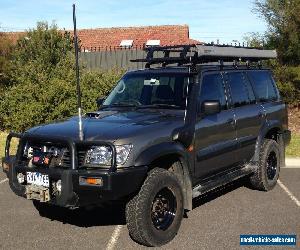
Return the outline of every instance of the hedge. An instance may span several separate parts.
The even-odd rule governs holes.
[[[9,87],[2,93],[0,103],[0,130],[6,130],[23,131],[31,127],[39,124],[62,119],[72,116],[77,112],[76,86],[75,81],[68,81],[54,78],[40,85],[35,83],[27,82]],[[121,73],[120,71],[111,71],[109,72],[85,72],[81,77],[82,99],[83,107],[84,111],[91,111],[96,110],[96,99],[107,95],[120,77]]]

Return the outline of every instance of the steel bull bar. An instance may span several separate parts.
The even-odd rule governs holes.
[[[2,160],[2,168],[4,173],[8,174],[9,169],[11,165],[12,165],[15,160],[15,156],[11,156],[10,153],[11,141],[13,138],[17,138],[18,139],[22,138],[22,134],[12,132],[8,134],[6,141],[5,148],[5,152],[4,157],[0,160]]]
[[[113,143],[101,141],[82,141],[67,137],[61,136],[57,136],[39,135],[27,133],[22,134],[10,133],[7,137],[5,152],[5,156],[2,161],[3,169],[8,175],[10,187],[18,196],[26,197],[26,186],[19,183],[17,179],[17,172],[34,171],[36,168],[28,168],[22,160],[24,148],[27,142],[32,143],[44,143],[45,145],[50,144],[58,144],[67,147],[70,153],[71,169],[59,169],[46,167],[37,169],[37,171],[50,176],[57,176],[61,179],[62,187],[61,193],[54,198],[54,203],[61,206],[75,206],[78,202],[78,197],[74,190],[74,185],[78,186],[79,178],[78,168],[79,170],[78,162],[77,147],[100,146],[106,146],[111,148],[112,154],[111,165],[107,172],[116,172],[116,149]],[[10,147],[12,138],[19,138],[19,144],[16,156],[10,155]]]

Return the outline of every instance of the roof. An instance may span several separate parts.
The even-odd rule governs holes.
[[[199,44],[200,42],[196,40],[189,38],[189,25],[161,25],[159,26],[152,26],[130,27],[117,27],[107,28],[85,29],[78,29],[77,31],[78,37],[81,42],[81,46],[89,51],[94,50],[103,50],[111,48],[120,48],[120,44],[122,40],[133,40],[132,46],[139,48],[143,47],[147,42],[149,40],[160,40],[160,46],[175,45],[181,44],[182,45],[195,44]],[[6,32],[9,38],[15,43],[20,37],[25,35],[25,32]],[[71,34],[74,32],[70,30]]]
[[[14,44],[16,44],[18,39],[26,35],[26,32],[2,32],[2,35],[3,33],[6,37],[8,39]]]
[[[162,25],[160,26],[154,26],[132,27],[103,28],[93,29],[86,29],[78,30],[78,36],[81,41],[81,45],[86,48],[97,47],[95,48],[115,47],[119,47],[122,40],[133,40],[133,47],[142,47],[146,44],[148,40],[160,40],[160,46],[183,44],[199,44],[200,42],[189,38],[189,27],[186,25]]]

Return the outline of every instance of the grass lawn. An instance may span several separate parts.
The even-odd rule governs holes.
[[[292,134],[292,137],[290,145],[287,147],[286,152],[286,156],[289,157],[300,157],[300,134]]]
[[[289,157],[300,157],[300,134],[294,134],[293,133],[292,138],[290,145],[287,147],[286,152],[286,156]],[[7,133],[3,132],[0,132],[0,162],[1,160],[1,159],[4,155],[5,144]],[[13,139],[11,145],[11,153],[12,153],[16,152],[18,140],[17,139]]]

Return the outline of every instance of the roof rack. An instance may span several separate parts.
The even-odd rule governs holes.
[[[146,63],[146,68],[150,68],[151,64],[161,64],[164,66],[177,63],[179,65],[192,64],[192,65],[209,63],[216,62],[235,62],[237,61],[250,63],[255,62],[259,62],[262,60],[273,59],[277,58],[277,54],[275,50],[267,50],[256,48],[236,46],[221,45],[207,44],[201,45],[187,45],[165,46],[159,46],[144,48],[147,53],[146,58],[140,59],[135,59],[130,62],[142,62]]]

